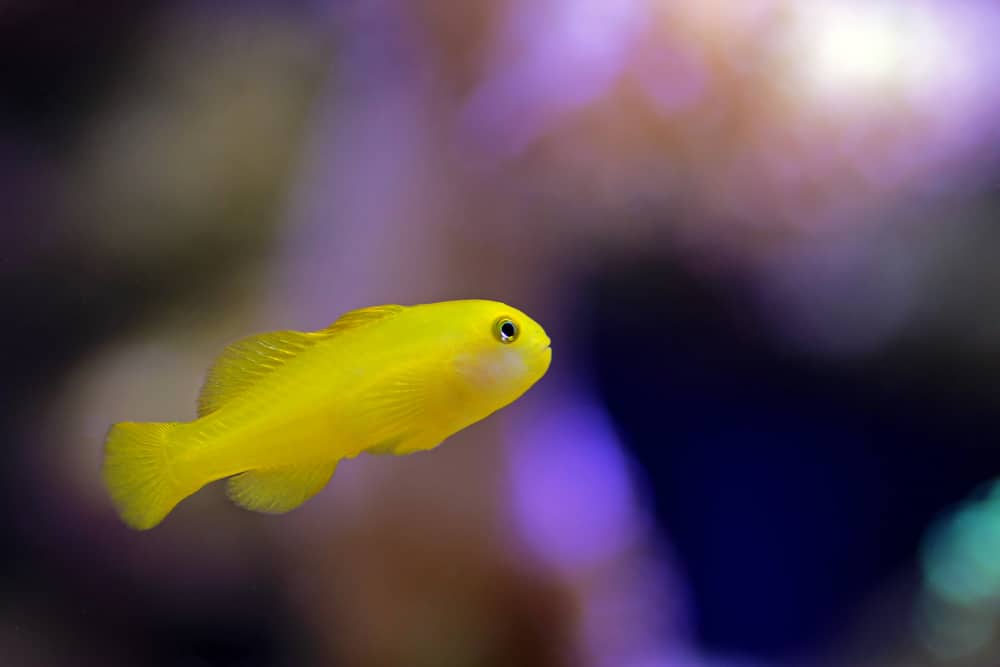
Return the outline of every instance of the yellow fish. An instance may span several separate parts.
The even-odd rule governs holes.
[[[541,326],[517,309],[496,301],[464,300],[410,306],[382,305],[349,312],[325,329],[315,332],[281,331],[246,338],[228,347],[209,372],[198,401],[198,419],[191,422],[159,423],[124,422],[112,426],[105,445],[103,478],[123,522],[137,530],[156,526],[182,500],[212,481],[228,478],[227,494],[239,506],[260,512],[284,513],[302,504],[326,485],[340,460],[364,453],[401,455],[434,448],[445,439],[517,399],[545,374],[551,361],[550,340]]]

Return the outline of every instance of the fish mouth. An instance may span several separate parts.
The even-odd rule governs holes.
[[[537,356],[538,359],[541,364],[540,373],[539,377],[547,372],[551,364],[552,356],[551,344],[541,348]]]

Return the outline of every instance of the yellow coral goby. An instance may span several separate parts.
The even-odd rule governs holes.
[[[385,305],[348,312],[327,328],[316,332],[279,331],[246,338],[228,347],[210,371],[199,398],[198,420],[182,423],[118,423],[111,428],[106,443],[102,477],[124,522],[137,530],[156,526],[179,502],[211,481],[228,478],[228,495],[237,505],[260,512],[283,513],[295,508],[325,487],[340,460],[363,453],[406,454],[433,448],[453,434],[517,399],[546,373],[551,359],[550,340],[540,325],[519,310],[495,301],[461,300],[411,306]]]

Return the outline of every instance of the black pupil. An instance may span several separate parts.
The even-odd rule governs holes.
[[[511,338],[516,334],[516,329],[513,323],[509,321],[507,321],[501,324],[500,330],[502,335],[506,338]]]

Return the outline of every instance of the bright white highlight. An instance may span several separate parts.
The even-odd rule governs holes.
[[[812,68],[818,82],[836,86],[884,84],[900,75],[907,55],[908,40],[898,28],[900,19],[895,12],[884,7],[861,10],[857,8],[831,6],[818,13],[814,46],[804,51],[807,66]]]
[[[840,106],[845,103],[877,104],[888,97],[893,99],[920,97],[961,86],[967,79],[974,62],[973,55],[969,50],[966,31],[954,12],[948,14],[930,3],[868,0],[864,2],[795,3],[786,44],[792,75],[793,92],[802,93],[814,101]]]

